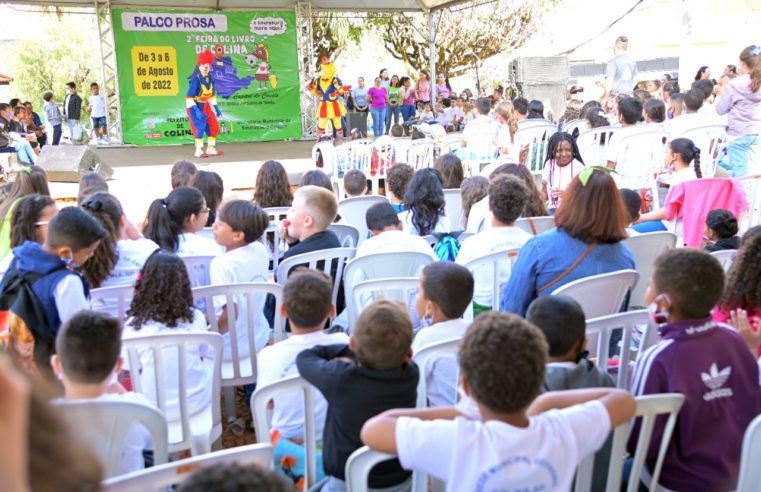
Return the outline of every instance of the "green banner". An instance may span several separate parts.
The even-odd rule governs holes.
[[[195,71],[198,55],[206,49],[214,53],[211,76],[222,116],[218,118],[218,138],[219,143],[230,142],[280,140],[302,137],[300,110],[300,79],[298,69],[295,13],[286,11],[271,12],[249,11],[215,12],[112,9],[124,143],[141,145],[162,145],[194,142],[186,108],[186,98],[189,88],[189,80]]]

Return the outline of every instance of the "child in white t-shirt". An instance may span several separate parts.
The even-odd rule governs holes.
[[[126,323],[123,339],[168,333],[185,333],[208,332],[205,316],[195,307],[188,272],[181,258],[174,254],[158,251],[149,257],[135,285],[134,296],[128,313],[130,317]],[[206,345],[190,345],[186,351],[186,379],[187,411],[189,415],[197,414],[211,403],[211,394],[213,365],[207,359],[214,356]],[[160,370],[165,382],[166,407],[165,412],[168,421],[179,420],[179,381],[176,375],[179,365],[178,350],[174,347],[163,348],[163,366]],[[139,350],[141,368],[129,368],[133,379],[140,377],[144,394],[156,404],[156,378],[153,349]]]
[[[234,200],[223,205],[213,226],[215,242],[227,249],[225,253],[214,258],[210,265],[210,275],[211,285],[223,285],[267,281],[268,271],[269,255],[264,245],[259,241],[269,224],[269,216],[260,208],[247,200]],[[239,358],[248,357],[250,353],[247,319],[251,316],[255,317],[254,345],[257,352],[265,347],[269,339],[269,326],[263,312],[267,294],[260,294],[255,297],[250,313],[246,296],[235,296],[236,321],[235,325],[238,354]],[[229,310],[224,296],[216,296],[214,302],[217,318],[218,328],[224,339],[224,360],[232,360],[232,350],[229,329]]]
[[[562,196],[569,184],[585,167],[575,139],[567,132],[558,132],[551,137],[548,143],[548,157],[542,170],[542,200],[549,200],[551,210],[559,207],[562,200]]]
[[[601,447],[611,429],[632,417],[635,409],[635,399],[626,391],[611,388],[549,392],[537,397],[543,383],[548,347],[543,335],[536,327],[515,315],[490,311],[478,317],[468,330],[461,345],[459,355],[462,389],[467,398],[457,407],[389,410],[367,421],[362,429],[361,440],[372,449],[397,455],[404,469],[424,471],[445,482],[448,491],[500,489],[523,490],[571,490],[577,465],[587,456]],[[478,412],[470,411],[474,402]],[[459,410],[467,408],[469,416]]]
[[[515,222],[523,213],[526,204],[530,197],[530,192],[521,179],[512,175],[500,174],[490,182],[488,196],[489,210],[492,214],[491,226],[464,241],[456,259],[457,263],[463,265],[481,256],[506,248],[521,248],[532,236],[523,230],[514,226]],[[474,316],[490,309],[494,302],[492,298],[493,282],[493,270],[491,265],[480,265],[472,269],[475,280],[474,307]],[[501,286],[506,283],[510,275],[511,258],[506,255],[499,268],[499,282]]]
[[[51,356],[51,364],[55,373],[62,381],[65,391],[64,400],[87,400],[95,402],[134,402],[149,406],[153,406],[148,399],[138,393],[127,392],[115,379],[122,367],[121,348],[121,322],[107,314],[91,311],[80,311],[69,320],[58,333],[56,340],[56,354]],[[144,468],[143,450],[153,450],[150,433],[142,425],[134,425],[128,432],[120,463],[119,474],[127,473]],[[108,429],[96,429],[104,433],[103,438],[107,438]],[[92,434],[93,429],[77,431]]]
[[[429,321],[430,325],[421,329],[416,335],[412,344],[413,354],[429,345],[457,338],[462,338],[470,323],[462,318],[472,298],[474,282],[471,274],[466,268],[451,262],[434,262],[424,268],[420,277],[415,303],[416,311],[419,316]],[[456,358],[452,355],[437,358],[426,367],[426,373],[419,376],[426,378],[427,397],[431,406],[442,406],[453,405],[456,399],[458,372]]]
[[[210,211],[201,192],[195,188],[182,186],[173,189],[167,197],[154,200],[150,205],[143,231],[144,235],[155,242],[165,251],[173,252],[182,257],[204,255],[215,256],[222,253],[221,247],[212,240],[195,234],[205,227]]]

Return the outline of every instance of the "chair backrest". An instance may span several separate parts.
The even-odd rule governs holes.
[[[347,460],[345,468],[345,478],[347,490],[353,492],[368,492],[368,481],[371,470],[378,464],[387,461],[395,459],[396,456],[373,450],[367,446],[363,446],[352,453]]]
[[[75,429],[76,434],[103,463],[105,477],[113,477],[119,475],[123,451],[129,432],[134,425],[141,425],[147,429],[153,442],[154,464],[159,465],[167,462],[168,454],[167,448],[168,440],[167,422],[160,411],[147,405],[133,401],[60,400],[55,402],[56,411],[67,423],[71,429]]]
[[[123,339],[122,348],[126,355],[132,375],[133,390],[150,398],[155,394],[157,407],[166,415],[167,411],[167,378],[178,378],[178,389],[180,433],[176,441],[170,435],[169,451],[173,452],[192,448],[192,437],[189,420],[187,389],[187,346],[208,345],[214,353],[212,360],[211,419],[208,426],[221,434],[220,381],[223,344],[222,336],[217,333],[178,333],[176,334],[161,334]],[[139,351],[151,350],[153,357],[153,373],[155,377],[152,388],[144,388],[142,378],[138,376],[137,368],[141,367]],[[176,351],[178,363],[176,374],[167,374],[164,370],[164,359]]]
[[[311,154],[313,166],[316,166],[318,159],[318,150],[320,155],[322,158],[322,170],[329,176],[333,176],[336,170],[336,153],[334,143],[330,141],[317,142],[312,148]]]
[[[384,196],[372,195],[347,198],[339,201],[338,207],[339,213],[346,222],[357,229],[358,233],[358,239],[357,246],[366,240],[369,232],[367,227],[366,218],[366,211],[373,205],[379,203],[387,203],[388,201]]]
[[[416,408],[424,408],[428,406],[427,397],[427,393],[426,374],[428,365],[433,363],[437,359],[443,356],[454,355],[456,356],[462,339],[458,337],[421,347],[419,351],[413,354],[413,360],[418,366],[420,373],[417,389],[417,399]],[[453,401],[457,401],[457,395],[454,395]]]
[[[700,165],[703,177],[713,177],[715,174],[717,162],[720,155],[720,150],[726,141],[726,125],[720,124],[712,124],[708,125],[702,125],[686,129],[679,137],[690,139],[700,150]]]
[[[454,230],[463,230],[463,224],[462,199],[459,189],[445,189],[443,190],[445,202],[445,214],[450,219],[451,229]]]
[[[268,250],[272,249],[272,263],[273,267],[272,272],[277,270],[279,259],[287,249],[287,244],[281,241],[279,235],[279,231],[282,220],[286,219],[289,207],[270,207],[263,209],[268,216],[270,221],[268,226],[261,238],[262,242]]]
[[[604,148],[610,141],[611,136],[621,127],[611,126],[606,126],[590,129],[581,133],[577,138],[577,145],[586,165],[606,165]]]
[[[657,417],[664,414],[668,414],[667,422],[663,432],[655,466],[651,474],[652,480],[651,484],[657,484],[667,449],[670,443],[672,434],[675,427],[678,413],[684,402],[686,396],[676,393],[636,396],[635,418],[643,418],[627,486],[625,492],[637,492],[640,487],[640,477],[643,469],[655,422]],[[626,441],[629,435],[633,420],[615,428],[605,491],[617,491],[622,490],[622,476]],[[583,460],[577,470],[575,486],[575,490],[583,491],[591,489],[594,453]],[[651,485],[651,491],[656,489]]]
[[[407,163],[415,170],[431,167],[433,166],[435,144],[432,140],[420,139],[411,142],[407,151]]]
[[[341,179],[346,172],[353,169],[359,170],[363,172],[367,175],[371,164],[373,152],[373,141],[369,139],[362,139],[344,143],[335,147],[336,168],[334,172],[334,177]]]
[[[621,348],[618,360],[618,371],[615,384],[619,388],[626,389],[630,387],[629,375],[631,363],[642,353],[657,341],[657,327],[652,321],[648,310],[644,310],[629,311],[586,320],[587,347],[591,353],[596,354],[596,364],[602,371],[608,371],[610,352],[609,354],[611,335],[614,330],[622,330]],[[596,341],[596,350],[590,345]],[[636,345],[636,349],[632,349],[633,345]]]
[[[544,217],[529,217],[519,218],[514,225],[535,236],[551,229],[555,228],[555,222],[554,217],[550,216]]]
[[[758,490],[759,483],[761,483],[761,469],[758,465],[761,460],[761,415],[759,415],[749,424],[744,434],[741,457],[739,477],[737,485],[736,492],[752,492]]]
[[[619,143],[621,151],[619,154],[620,158],[616,163],[616,172],[614,176],[620,188],[640,189],[652,187],[655,179],[655,174],[662,166],[668,134],[661,129],[644,129],[632,134],[622,137]]]
[[[580,118],[582,119],[576,119],[565,122],[562,127],[562,131],[573,135],[575,131],[579,134],[587,130],[588,128],[586,119]]]
[[[291,376],[264,386],[257,387],[251,398],[250,404],[257,438],[262,441],[269,441],[271,430],[270,419],[268,413],[268,406],[275,396],[284,393],[291,393],[300,391],[303,397],[304,421],[304,433],[306,456],[306,470],[303,490],[307,490],[316,483],[317,473],[317,466],[316,429],[313,392],[315,388],[299,376]]]
[[[761,224],[761,174],[753,174],[736,179],[742,187],[749,205],[749,209],[746,220],[742,220],[740,230],[744,231],[751,227]]]
[[[270,207],[266,208],[263,208],[263,210],[268,216],[271,222],[274,221],[278,223],[282,221],[286,217],[290,207]]]
[[[93,310],[110,314],[115,315],[122,320],[126,320],[126,312],[134,295],[134,286],[130,285],[123,286],[105,287],[90,290],[90,303]],[[114,302],[116,306],[116,311],[113,310]]]
[[[528,126],[520,126],[514,136],[515,146],[519,154],[525,146],[527,150],[525,158],[521,163],[527,166],[533,174],[541,174],[547,151],[547,143],[551,136],[557,132],[557,126],[549,122],[540,124],[539,123]]]
[[[569,296],[581,304],[587,319],[618,313],[621,309],[627,294],[635,286],[640,276],[635,270],[621,270],[615,272],[587,277],[570,282],[556,289],[552,294]]]
[[[670,232],[663,231],[659,232],[647,233],[629,237],[623,241],[631,251],[635,261],[636,269],[640,276],[641,281],[637,283],[630,296],[630,306],[639,307],[645,307],[645,296],[651,272],[657,257],[665,251],[675,247],[677,239],[676,235]]]
[[[507,267],[511,273],[514,264],[520,252],[520,248],[503,248],[473,259],[464,265],[469,270],[473,273],[476,268],[483,266],[491,269],[492,283],[492,310],[499,310],[502,288],[504,285],[500,275],[500,271]],[[468,311],[472,311],[472,304]]]
[[[271,445],[260,443],[231,448],[155,466],[150,468],[106,480],[102,483],[104,492],[140,492],[166,490],[170,486],[180,484],[197,470],[224,464],[235,463],[245,466],[255,465],[265,469],[273,469],[273,450]]]
[[[233,361],[230,365],[224,364],[221,379],[224,386],[252,384],[256,382],[257,368],[256,353],[264,347],[256,347],[256,328],[257,314],[255,304],[257,300],[266,299],[267,293],[272,295],[276,298],[275,317],[275,333],[279,333],[280,339],[284,338],[284,322],[279,308],[282,303],[282,287],[277,284],[266,282],[256,282],[199,287],[193,289],[193,296],[196,301],[203,300],[206,306],[213,306],[214,297],[224,298],[224,305],[229,306],[237,305],[237,309],[227,308],[228,323],[227,330],[230,341],[231,354],[223,354],[223,360]],[[246,338],[248,343],[245,351],[240,345],[240,340],[237,323],[243,304],[248,314],[246,321]],[[206,315],[211,331],[219,332],[218,319],[215,309],[207,309]],[[248,355],[241,357],[241,352]]]
[[[361,281],[401,277],[418,277],[423,268],[434,260],[423,252],[403,252],[401,253],[381,253],[368,255],[353,259],[346,266],[344,277],[344,291],[347,297],[346,307],[350,326],[352,326],[358,314],[357,308],[354,304],[352,295],[354,284]]]
[[[465,160],[487,163],[492,161],[495,157],[497,150],[495,139],[497,135],[497,127],[495,121],[477,119],[470,122],[465,126],[468,128],[468,139],[466,143],[466,153]],[[479,169],[473,174],[478,174]]]
[[[186,266],[190,279],[192,287],[200,287],[210,285],[210,263],[215,257],[211,255],[198,255],[196,256],[184,256],[182,259]]]
[[[344,277],[344,270],[346,267],[346,262],[354,257],[356,253],[356,248],[333,248],[331,249],[319,250],[290,257],[282,261],[279,266],[277,273],[277,280],[280,285],[284,287],[291,270],[299,266],[304,266],[309,269],[314,269],[322,271],[332,277],[333,286],[332,301],[334,305],[336,304],[339,288]]]
[[[346,224],[339,224],[333,223],[328,226],[328,229],[336,234],[342,247],[357,247],[359,240],[359,230],[354,226]]]
[[[213,227],[204,227],[204,228],[196,232],[196,235],[209,239],[214,240],[214,234]]]
[[[364,308],[376,300],[382,298],[400,301],[407,307],[408,311],[414,306],[417,289],[419,281],[418,277],[394,277],[380,279],[368,280],[355,283],[351,294],[346,294],[351,296],[351,302],[354,307],[352,314],[356,317],[353,319],[349,319],[349,327],[352,328],[356,319]]]
[[[730,268],[733,261],[737,254],[737,250],[721,250],[709,253],[713,256],[721,263],[723,268],[725,272],[728,272]]]

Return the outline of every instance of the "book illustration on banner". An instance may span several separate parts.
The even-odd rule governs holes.
[[[320,98],[320,103],[317,110],[318,127],[316,137],[319,142],[326,127],[329,120],[336,132],[340,134],[342,131],[341,117],[346,116],[346,111],[343,101],[343,94],[351,90],[351,86],[344,86],[337,75],[335,66],[327,57],[323,56],[322,61],[320,78],[311,82],[307,87],[312,93]]]
[[[237,70],[229,56],[225,56],[225,46],[218,44],[214,46],[215,58],[211,68],[211,76],[213,80],[217,94],[225,99],[229,98],[238,91],[249,87],[254,78],[250,76],[239,78]]]
[[[222,155],[223,152],[216,150],[216,138],[219,132],[219,123],[217,117],[222,117],[222,113],[218,105],[214,81],[211,70],[214,60],[214,56],[211,51],[207,50],[199,54],[195,69],[188,79],[189,86],[186,98],[187,115],[195,138],[195,157],[205,158],[214,155]],[[207,149],[203,151],[204,136],[207,136]]]

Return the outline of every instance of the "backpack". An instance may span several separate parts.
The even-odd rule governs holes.
[[[455,232],[439,233],[435,233],[434,236],[438,240],[434,247],[434,252],[440,261],[455,261],[460,249],[460,243],[457,238],[463,231],[453,231]]]
[[[50,357],[54,352],[55,336],[49,328],[42,304],[32,288],[33,284],[40,279],[42,275],[30,272],[20,273],[16,267],[16,259],[14,259],[2,281],[0,296],[0,346],[5,346],[26,367],[50,368]]]

